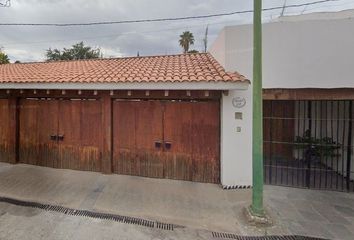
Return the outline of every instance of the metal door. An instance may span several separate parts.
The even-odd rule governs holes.
[[[305,101],[288,101],[266,100],[264,104],[264,176],[265,183],[271,184],[318,189],[323,189],[345,191],[354,191],[354,165],[353,160],[354,149],[353,145],[354,135],[354,126],[353,122],[354,114],[354,106],[353,101],[349,100],[334,101],[329,100]]]

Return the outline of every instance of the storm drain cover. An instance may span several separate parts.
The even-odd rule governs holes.
[[[113,214],[97,212],[93,211],[87,210],[74,209],[61,206],[48,204],[44,204],[36,202],[24,201],[12,198],[0,197],[0,202],[2,202],[10,204],[24,207],[28,207],[45,210],[46,211],[51,211],[73,216],[78,216],[98,219],[115,221],[120,223],[133,224],[147,227],[173,231],[176,228],[183,228],[185,227],[177,225],[155,221],[148,220],[140,218],[131,217]]]
[[[10,204],[25,207],[29,207],[49,211],[61,213],[66,215],[86,217],[90,218],[106,220],[114,221],[127,224],[133,224],[147,227],[160,229],[173,231],[176,228],[185,228],[184,226],[154,221],[133,217],[119,215],[107,213],[98,212],[87,210],[74,209],[61,206],[28,201],[19,200],[14,198],[0,197],[0,202],[2,202]],[[247,240],[325,240],[323,239],[310,237],[300,236],[242,236],[234,234],[228,233],[216,232],[212,232],[212,238],[226,239]]]
[[[325,239],[310,237],[293,235],[285,236],[242,236],[234,234],[229,233],[213,232],[212,233],[213,238],[223,239],[227,239],[246,240],[325,240]]]

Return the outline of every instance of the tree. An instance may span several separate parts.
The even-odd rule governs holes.
[[[196,54],[194,53],[199,53],[199,51],[197,50],[190,50],[186,53]]]
[[[83,42],[79,42],[79,43],[72,45],[72,47],[68,49],[67,48],[63,48],[63,50],[48,48],[50,49],[46,50],[46,55],[47,61],[71,60],[88,59],[98,58],[102,56],[99,48],[93,49],[93,48],[89,46],[85,46]]]
[[[3,52],[0,51],[0,64],[6,64],[10,62],[8,56],[8,55]]]
[[[194,37],[192,33],[188,31],[183,32],[180,36],[180,38],[179,43],[182,48],[183,48],[184,52],[184,53],[188,53],[190,45],[193,45],[194,43]]]

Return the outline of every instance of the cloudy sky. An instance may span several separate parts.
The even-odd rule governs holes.
[[[72,27],[7,26],[0,26],[0,46],[9,56],[12,62],[16,60],[24,61],[44,61],[45,49],[69,47],[73,44],[82,41],[91,46],[101,48],[105,57],[135,56],[139,50],[140,55],[174,54],[182,51],[178,43],[179,35],[186,30],[193,32],[195,39],[195,44],[192,48],[198,50],[204,49],[202,41],[206,26],[209,25],[208,41],[210,45],[224,26],[231,25],[251,23],[252,14],[244,14],[224,17],[219,17],[200,20],[193,20],[173,22],[164,22],[108,25]],[[101,21],[111,21],[176,17],[202,15],[247,10],[252,9],[253,1],[249,0],[11,0],[11,8],[0,8],[0,22],[5,23],[77,23]],[[285,15],[301,14],[322,11],[337,11],[354,8],[354,0],[338,0],[325,3],[303,7],[287,9]],[[263,8],[283,6],[285,0],[263,0]],[[265,22],[275,19],[280,15],[281,10],[263,12],[263,17]],[[317,0],[286,0],[287,5],[313,2]]]

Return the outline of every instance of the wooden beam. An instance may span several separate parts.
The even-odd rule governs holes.
[[[308,88],[302,89],[263,89],[263,100],[354,100],[354,88],[334,88],[330,89]]]
[[[112,154],[113,156],[112,147],[112,139],[113,141],[112,134],[112,100],[110,95],[107,91],[106,94],[102,95],[102,115],[103,141],[102,148],[103,146],[102,153],[102,172],[108,174],[112,173]]]
[[[56,98],[60,99],[75,98],[87,98],[98,99],[100,95],[95,95],[94,96],[93,91],[85,90],[64,90],[64,92],[61,90],[36,90],[36,92],[34,95],[34,90],[24,90],[14,89],[8,94],[7,95],[5,90],[0,90],[0,98],[18,97],[25,98]],[[107,91],[101,91],[103,92],[101,93],[105,92]],[[79,95],[79,91],[81,92]]]
[[[18,97],[25,98],[42,98],[73,99],[100,99],[104,95],[109,94],[112,98],[117,99],[164,99],[168,100],[183,99],[191,99],[196,100],[194,99],[209,100],[207,99],[215,100],[221,98],[221,91],[215,91],[209,90],[209,95],[205,95],[206,91],[200,90],[168,90],[168,95],[166,96],[164,90],[100,90],[93,91],[91,90],[66,90],[63,92],[60,90],[36,90],[36,93],[34,95],[34,90],[29,90],[13,89],[9,92],[0,89],[0,98]]]

